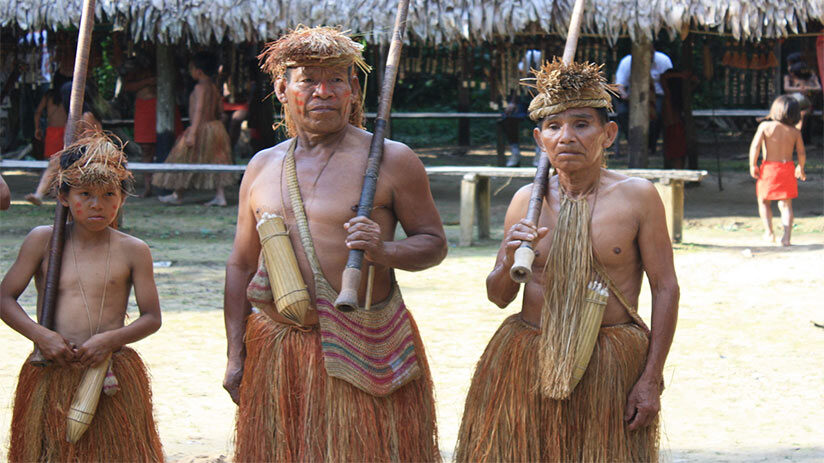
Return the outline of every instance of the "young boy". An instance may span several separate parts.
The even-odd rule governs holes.
[[[37,344],[44,357],[52,362],[48,367],[37,367],[26,362],[21,369],[14,403],[9,454],[9,461],[163,461],[163,455],[152,413],[151,393],[147,371],[137,352],[125,346],[157,331],[162,322],[149,247],[142,241],[114,229],[116,217],[133,178],[126,168],[126,158],[119,146],[97,130],[59,154],[59,169],[55,179],[59,201],[70,209],[71,219],[67,225],[56,309],[54,331],[39,325],[27,315],[17,301],[33,276],[38,293],[38,313],[41,308],[52,227],[43,226],[33,229],[25,239],[16,260],[0,284],[0,316],[5,323]],[[111,352],[112,358],[108,374],[116,378],[119,390],[107,379],[106,394],[102,395],[89,427],[75,445],[66,441],[67,412],[85,370],[104,361]],[[128,325],[123,324],[132,285],[141,316]]]
[[[777,200],[781,214],[783,229],[781,244],[789,247],[794,217],[791,200],[798,196],[797,179],[806,180],[805,168],[806,155],[801,132],[795,126],[800,119],[800,105],[791,95],[780,95],[772,104],[768,118],[760,124],[751,143],[749,156],[750,164],[750,175],[757,180],[756,185],[759,213],[765,228],[764,240],[775,242],[772,224],[772,201]],[[797,153],[798,165],[793,164],[793,152]],[[763,156],[763,160],[759,167],[758,159]]]

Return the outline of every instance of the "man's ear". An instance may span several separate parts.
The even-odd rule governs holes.
[[[606,137],[603,144],[603,148],[605,149],[611,146],[614,142],[617,136],[618,132],[618,125],[613,121],[609,121],[605,126]]]
[[[274,87],[274,91],[278,99],[281,104],[287,104],[286,89],[286,85],[287,83],[285,77],[278,77],[275,82]]]
[[[540,136],[541,132],[541,124],[538,125],[538,126],[533,129],[533,137],[536,144],[541,150],[541,151],[546,152],[546,150],[544,149],[542,140]]]

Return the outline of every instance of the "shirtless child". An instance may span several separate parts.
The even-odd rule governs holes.
[[[781,242],[782,246],[789,246],[790,242],[793,220],[792,199],[798,196],[797,179],[806,180],[805,167],[806,155],[801,133],[794,125],[800,120],[800,105],[792,96],[782,95],[774,100],[767,120],[760,124],[750,146],[750,175],[757,180],[756,186],[759,214],[765,226],[765,239],[771,242],[775,241],[772,225],[772,215],[771,202],[777,199],[784,230]],[[798,165],[793,165],[793,151],[797,151]],[[763,161],[759,167],[757,159],[763,155]]]
[[[60,92],[60,88],[52,88],[44,95],[35,111],[34,121],[35,125],[35,138],[39,140],[43,140],[44,146],[43,158],[47,160],[63,148],[63,143],[65,127],[67,120],[67,114],[62,103]],[[46,113],[47,126],[44,132],[41,126],[41,118],[44,110]]]
[[[66,227],[66,238],[57,298],[54,332],[30,319],[17,300],[33,276],[38,294],[38,313],[41,309],[52,227],[43,226],[33,229],[25,239],[16,260],[0,284],[0,318],[11,327],[35,343],[51,364],[43,368],[24,363],[19,377],[13,412],[9,453],[9,461],[163,461],[163,453],[152,414],[151,391],[145,366],[136,352],[125,346],[156,332],[162,323],[149,248],[144,242],[114,229],[117,214],[131,185],[132,175],[126,168],[126,158],[119,146],[100,132],[94,132],[59,153],[59,168],[55,181],[59,201],[70,209],[71,218]],[[113,352],[109,371],[117,380],[120,389],[112,395],[102,395],[90,427],[75,445],[66,441],[66,414],[84,370],[105,360]],[[128,325],[123,322],[133,285],[140,316]]]

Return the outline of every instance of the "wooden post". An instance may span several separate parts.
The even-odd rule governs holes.
[[[687,164],[689,169],[698,170],[698,153],[695,132],[695,126],[694,119],[692,115],[693,92],[694,86],[690,77],[693,71],[693,35],[689,35],[682,41],[681,62],[682,70],[687,74],[687,78],[682,80],[682,99],[684,107],[684,127],[687,146],[686,147]]]
[[[777,96],[782,94],[783,92],[782,69],[784,68],[784,64],[782,63],[781,40],[775,40],[774,53],[777,59],[778,63],[777,67],[772,68],[773,72],[774,90],[769,96],[770,104]]]
[[[460,216],[460,233],[459,246],[471,246],[472,242],[475,213],[477,183],[478,175],[473,173],[464,175],[461,183]]]
[[[500,119],[495,120],[496,130],[496,152],[497,166],[502,167],[506,167],[506,155],[505,151],[506,147],[505,137],[502,124]]]
[[[156,52],[157,90],[156,119],[156,128],[157,136],[155,162],[164,162],[175,142],[175,128],[174,68],[172,47],[165,44],[158,44]]]
[[[632,43],[632,56],[630,90],[629,138],[629,168],[648,168],[648,138],[650,122],[649,114],[650,86],[650,73],[652,53],[652,44],[643,32],[639,31],[637,40]]]
[[[458,112],[468,112],[470,107],[470,98],[469,79],[471,76],[470,69],[470,60],[468,54],[471,52],[466,44],[460,43],[458,50],[458,64],[460,68],[458,83]],[[458,118],[458,143],[461,154],[468,152],[471,141],[470,138],[470,120],[467,118]]]
[[[683,218],[684,210],[684,180],[664,178],[655,183],[656,188],[661,196],[664,205],[667,227],[672,243],[680,243],[682,239]]]
[[[476,193],[476,205],[478,228],[478,236],[479,240],[489,239],[490,235],[491,207],[490,180],[489,176],[479,176],[477,180]]]

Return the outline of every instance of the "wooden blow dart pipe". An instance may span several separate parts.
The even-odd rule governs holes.
[[[540,217],[542,205],[548,182],[549,166],[548,154],[542,153],[539,161],[527,210],[526,219],[532,222],[537,228]],[[532,241],[523,241],[520,246],[515,252],[513,265],[510,270],[510,276],[516,283],[527,283],[532,277],[532,265],[535,255]],[[564,64],[569,65],[574,59],[583,18],[585,0],[576,0],[571,16],[563,57]]]
[[[95,10],[95,0],[84,0],[82,10],[72,83],[70,106],[64,139],[64,147],[68,146],[75,141],[76,137],[77,126],[83,112],[84,97]],[[50,243],[49,258],[42,304],[38,320],[41,325],[51,330],[54,329],[56,302],[58,293],[65,236],[66,221],[69,209],[57,201],[52,235]],[[37,366],[45,366],[49,363],[43,356],[36,344],[34,350],[29,359],[30,363]],[[56,155],[49,161],[59,163],[59,159]]]
[[[357,212],[357,216],[369,218],[372,210],[384,146],[385,130],[388,123],[394,89],[406,26],[406,22],[409,0],[400,0],[387,59],[382,87],[379,98],[379,103],[362,190]],[[361,270],[364,254],[363,250],[349,250],[347,263],[342,275],[341,291],[334,304],[337,309],[344,312],[352,311],[358,309],[358,292],[361,280]]]

